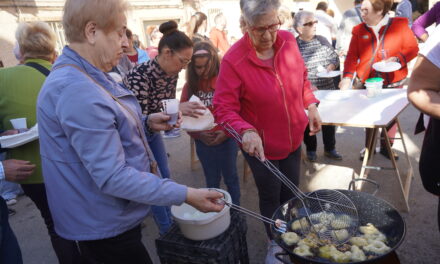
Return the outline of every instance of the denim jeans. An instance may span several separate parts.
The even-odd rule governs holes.
[[[159,170],[162,178],[170,178],[170,170],[168,164],[168,159],[164,143],[162,137],[160,133],[155,133],[151,135],[147,135],[147,139],[152,152],[153,152],[154,157],[158,164]],[[169,206],[157,206],[153,205],[152,207],[153,217],[159,229],[159,233],[162,235],[168,231],[172,224],[172,218],[171,211]]]
[[[196,151],[204,171],[207,188],[219,188],[220,186],[221,176],[223,175],[224,182],[231,196],[233,203],[239,205],[240,203],[240,189],[236,163],[238,148],[236,143],[233,139],[229,138],[221,144],[214,146],[207,146],[201,141],[196,139],[195,141]]]

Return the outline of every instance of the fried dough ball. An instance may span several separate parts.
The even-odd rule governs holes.
[[[350,216],[346,215],[342,215],[338,217],[331,221],[331,225],[333,229],[345,229],[349,227],[350,227],[352,221]]]
[[[300,239],[300,237],[294,232],[287,232],[283,234],[282,233],[281,237],[285,243],[289,246],[291,246],[295,244],[297,244]]]
[[[376,240],[374,241],[368,245],[363,247],[363,248],[365,251],[380,255],[381,255],[389,251],[390,249],[385,243],[381,241]]]
[[[299,246],[305,245],[306,246],[310,248],[314,248],[318,247],[319,243],[319,240],[315,233],[310,233],[303,239],[299,240],[298,245]]]
[[[369,243],[372,243],[374,241],[378,241],[385,242],[387,241],[386,236],[382,233],[378,231],[377,233],[365,234],[364,237]]]
[[[366,239],[363,237],[354,237],[350,238],[349,242],[353,245],[358,247],[362,247],[368,245],[367,239]]]
[[[339,241],[344,241],[348,239],[349,238],[349,234],[347,230],[345,229],[341,229],[339,230],[333,230],[331,233],[333,239]]]
[[[303,257],[310,257],[314,255],[312,254],[314,253],[310,252],[310,248],[306,245],[301,245],[297,247],[292,251],[296,254]]]
[[[292,223],[291,228],[294,231],[300,231],[306,229],[307,229],[311,226],[310,225],[308,221],[305,217],[304,217],[299,220],[296,220]]]
[[[354,245],[351,248],[351,260],[354,261],[365,261],[366,259],[366,257],[364,253],[358,246]]]
[[[323,258],[329,259],[334,262],[339,263],[345,263],[350,262],[352,253],[348,251],[344,253],[338,250],[332,245],[325,245],[327,246],[320,247],[319,250],[319,256]]]
[[[379,233],[379,231],[373,224],[369,223],[365,226],[360,226],[359,229],[361,233],[366,234],[372,234]]]

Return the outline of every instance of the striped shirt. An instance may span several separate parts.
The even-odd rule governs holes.
[[[296,38],[300,52],[302,56],[306,66],[308,70],[308,78],[312,84],[321,90],[334,90],[335,86],[332,78],[320,78],[315,75],[318,73],[318,67],[321,66],[325,68],[331,64],[334,64],[337,68],[339,65],[339,60],[338,56],[331,45],[324,37],[317,35],[312,40],[308,41],[301,40],[299,37]]]

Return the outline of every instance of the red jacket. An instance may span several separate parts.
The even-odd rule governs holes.
[[[365,23],[361,23],[353,28],[350,45],[344,66],[344,72],[343,77],[348,77],[352,78],[355,71],[357,72],[357,77],[364,81],[369,78],[379,76],[383,78],[385,85],[397,82],[405,78],[408,73],[407,64],[418,55],[418,45],[415,37],[408,25],[408,20],[405,18],[399,18],[390,18],[389,25],[382,42],[375,56],[373,63],[369,64],[373,53],[376,48],[378,42],[372,29],[368,27]],[[371,65],[383,59],[380,50],[384,49],[388,50],[388,57],[395,57],[399,58],[402,68],[395,72],[385,73],[376,72]],[[380,37],[384,34],[385,26],[383,26],[379,32]],[[358,58],[361,61],[358,63]]]
[[[216,87],[216,92],[214,96],[214,115],[218,123],[227,122],[240,133],[249,129],[256,129],[263,141],[266,157],[275,160],[283,159],[298,148],[302,142],[304,130],[308,123],[308,119],[304,110],[311,104],[319,102],[314,96],[310,88],[311,84],[307,78],[307,71],[293,35],[286,31],[279,31],[274,46],[275,51],[274,62],[274,68],[267,66],[258,58],[247,34],[229,49],[222,61]]]

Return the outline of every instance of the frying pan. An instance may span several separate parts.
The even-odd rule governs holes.
[[[359,225],[365,225],[370,222],[381,231],[387,238],[387,245],[392,249],[385,254],[364,261],[354,262],[349,262],[358,264],[371,263],[377,262],[386,257],[397,249],[403,241],[406,231],[406,226],[403,218],[395,208],[387,202],[368,193],[346,190],[338,190],[350,198],[357,208],[359,219]],[[286,245],[281,238],[281,234],[272,225],[271,232],[276,243],[285,250],[284,255],[288,254],[292,262],[305,263],[334,263],[327,259],[317,257],[313,258],[306,258],[293,253],[293,247]],[[298,208],[298,198],[295,197],[290,200],[279,207],[275,212],[272,219],[280,219],[290,223],[294,220],[294,216],[292,216],[291,211],[292,208]],[[276,258],[284,263],[288,263],[279,256],[284,254],[277,253]]]

